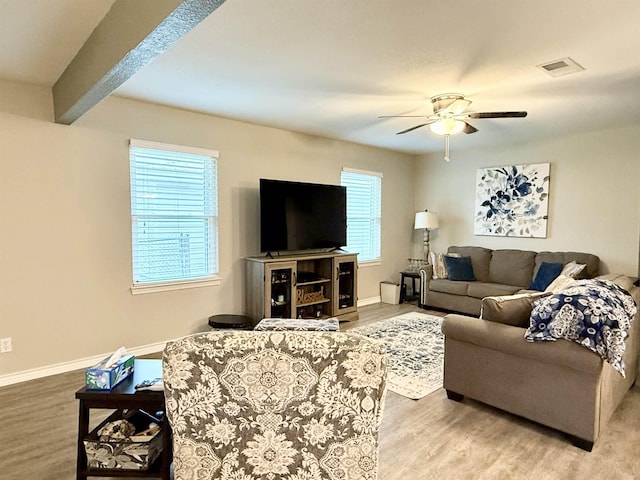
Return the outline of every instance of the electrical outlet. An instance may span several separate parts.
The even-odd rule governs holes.
[[[12,341],[11,337],[8,337],[0,339],[0,353],[8,353],[12,351]]]

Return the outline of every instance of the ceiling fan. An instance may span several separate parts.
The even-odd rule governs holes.
[[[427,117],[426,122],[396,133],[399,135],[407,133],[425,126],[429,126],[432,132],[445,136],[445,153],[444,157],[445,161],[449,162],[449,139],[450,135],[463,132],[467,134],[471,134],[479,131],[466,120],[471,119],[502,118],[519,118],[527,116],[527,111],[479,112],[463,112],[472,102],[464,97],[464,95],[455,93],[448,93],[434,96],[430,98],[433,108],[433,115],[395,115],[381,116],[378,118],[419,117]]]

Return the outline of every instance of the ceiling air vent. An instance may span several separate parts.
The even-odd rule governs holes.
[[[583,71],[584,68],[569,57],[566,57],[561,59],[545,63],[537,66],[539,68],[547,73],[552,77],[556,77],[578,72]]]

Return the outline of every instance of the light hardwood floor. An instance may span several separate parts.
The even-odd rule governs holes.
[[[379,480],[439,479],[444,480],[479,480],[510,479],[561,480],[584,479],[631,480],[640,478],[640,385],[636,385],[626,396],[591,453],[576,448],[558,432],[467,399],[460,403],[448,400],[442,388],[417,402],[391,392],[387,395],[381,437]],[[0,388],[0,480],[65,480],[75,478],[77,419],[77,402],[74,397],[75,391],[83,385],[83,371],[78,371]],[[418,309],[412,304],[395,305],[377,304],[359,309],[359,318],[341,326],[343,330]],[[103,415],[91,419],[95,424]]]

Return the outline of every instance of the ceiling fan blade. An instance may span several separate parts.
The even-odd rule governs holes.
[[[512,118],[518,117],[519,118],[528,116],[526,111],[506,111],[504,112],[471,112],[467,114],[469,118]]]
[[[428,122],[426,123],[420,124],[410,128],[396,133],[396,135],[404,134],[414,130],[428,125],[434,122]]]
[[[479,130],[467,122],[465,120],[465,126],[463,130],[464,133],[466,134],[470,134],[474,133],[478,131]]]

